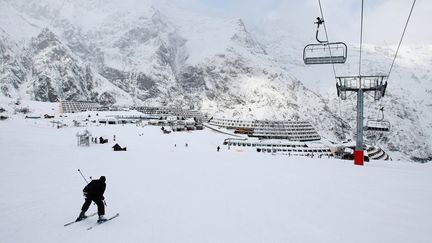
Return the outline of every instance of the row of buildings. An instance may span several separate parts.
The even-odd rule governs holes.
[[[93,111],[108,110],[108,108],[106,107],[101,106],[99,103],[86,101],[61,101],[60,104],[60,108],[59,106],[60,113],[73,113],[89,111]]]
[[[149,119],[149,124],[164,126],[170,126],[172,131],[188,130],[188,121],[191,128],[197,129],[197,123],[202,130],[201,124],[204,122],[206,126],[217,131],[232,135],[239,135],[242,139],[236,139],[230,138],[225,140],[223,144],[229,147],[237,147],[254,149],[258,152],[265,152],[278,153],[299,156],[326,156],[330,157],[335,156],[340,152],[340,156],[344,156],[344,152],[340,150],[347,146],[339,146],[339,148],[334,146],[325,145],[317,131],[309,121],[293,120],[278,121],[274,120],[249,120],[217,118],[208,118],[198,111],[182,109],[173,107],[150,107],[142,106],[130,108],[142,112],[143,116],[133,118],[137,120]],[[65,113],[72,113],[93,110],[93,111],[108,110],[112,110],[93,102],[78,102],[66,101],[68,102],[61,102],[60,112]],[[381,159],[389,159],[387,155],[377,156]],[[106,124],[111,123],[107,119]]]
[[[143,106],[139,107],[133,107],[133,109],[138,111],[146,115],[156,117],[154,118],[159,118],[176,117],[188,119],[189,118],[193,118],[197,120],[203,121],[204,120],[204,116],[201,112],[194,110],[188,110],[179,108],[171,107],[150,107]]]
[[[286,139],[292,141],[313,141],[320,140],[321,138],[314,127],[307,121],[279,121],[257,120],[223,119],[217,118],[210,118],[208,124],[219,127],[223,127],[229,129],[233,129],[236,134],[245,134],[251,137],[254,137],[266,139]],[[200,111],[189,110],[172,107],[150,107],[142,106],[140,107],[131,107],[133,109],[143,113],[144,117],[150,117],[156,119],[166,119],[170,117],[178,117],[178,119],[188,119],[192,118],[196,121],[202,122],[208,120]],[[60,113],[73,113],[87,111],[98,111],[109,110],[109,108],[101,106],[101,105],[95,102],[81,101],[62,101],[60,104]]]
[[[205,117],[199,111],[189,110],[179,108],[171,107],[155,107],[139,106],[137,107],[132,107],[129,109],[137,110],[145,115],[152,116],[156,118],[165,118],[170,116],[174,116],[184,118],[193,118],[202,120]],[[103,106],[96,102],[86,101],[60,101],[60,113],[73,113],[89,111],[98,111],[117,110],[121,110],[120,108]]]
[[[291,120],[283,121],[255,120],[226,119],[215,118],[211,118],[208,122],[209,125],[231,129],[237,134],[245,134],[251,137],[255,137],[265,139],[286,139],[292,141],[316,141],[322,139],[311,123],[307,121],[295,121]]]

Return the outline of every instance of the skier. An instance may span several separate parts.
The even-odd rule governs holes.
[[[219,152],[220,148],[220,146],[217,147],[217,152]]]
[[[92,201],[97,205],[98,209],[98,214],[99,218],[97,222],[101,223],[108,220],[104,217],[105,211],[104,202],[104,198],[103,194],[104,194],[106,188],[106,184],[105,183],[106,179],[105,176],[101,176],[100,179],[96,180],[92,180],[89,184],[87,184],[83,190],[85,201],[82,207],[81,212],[76,220],[77,221],[79,221],[86,218],[85,212],[87,211]]]

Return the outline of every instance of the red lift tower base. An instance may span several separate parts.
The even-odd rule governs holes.
[[[364,162],[364,151],[362,150],[355,150],[354,153],[354,164],[356,165],[363,166]]]

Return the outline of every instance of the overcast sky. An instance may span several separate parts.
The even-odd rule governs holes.
[[[316,17],[320,15],[318,0],[195,0],[182,0],[194,4],[203,6],[214,13],[231,17],[241,17],[249,27],[256,26],[271,25],[282,31],[290,32],[302,39],[314,36],[315,27],[313,23]],[[413,1],[409,0],[364,0],[364,42],[380,44],[397,44],[401,35]],[[339,40],[354,43],[359,43],[361,0],[321,0],[330,40]],[[403,43],[432,44],[432,35],[430,19],[432,12],[432,0],[417,0],[406,35]]]

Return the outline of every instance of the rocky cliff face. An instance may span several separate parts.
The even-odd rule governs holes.
[[[33,95],[34,100],[41,101],[57,102],[61,99],[70,100],[96,100],[97,94],[94,89],[97,81],[92,74],[90,66],[79,62],[72,54],[71,50],[60,41],[53,32],[46,28],[36,37],[32,39],[30,46],[32,63],[32,76],[30,81],[33,86]]]
[[[18,96],[18,92],[21,85],[25,82],[27,78],[27,74],[30,69],[30,60],[25,54],[25,50],[21,49],[11,38],[9,35],[2,30],[0,30],[0,70],[0,89],[1,95],[11,98]]]

